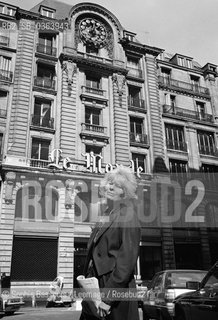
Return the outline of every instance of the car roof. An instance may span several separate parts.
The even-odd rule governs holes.
[[[202,270],[186,269],[170,269],[166,270],[160,271],[156,273],[155,273],[153,277],[155,277],[155,276],[160,274],[175,273],[182,273],[184,272],[191,273],[195,272],[193,273],[205,273],[206,275],[207,271],[208,270]]]

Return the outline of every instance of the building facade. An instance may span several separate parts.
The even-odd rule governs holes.
[[[171,55],[158,48],[139,43],[136,33],[125,30],[118,19],[106,9],[96,4],[86,3],[65,4],[61,2],[45,0],[41,2],[30,11],[4,3],[0,3],[0,138],[1,152],[0,261],[1,271],[11,276],[12,288],[45,286],[59,274],[65,277],[65,288],[71,291],[75,283],[75,276],[81,273],[86,253],[86,246],[93,226],[98,219],[100,203],[99,185],[104,173],[119,165],[130,166],[135,173],[139,183],[139,202],[138,213],[142,227],[142,237],[136,273],[138,279],[149,280],[155,272],[165,268],[208,268],[218,257],[215,249],[218,241],[217,231],[216,175],[218,164],[217,141],[218,125],[217,65],[207,63],[203,68],[191,58],[180,54]],[[192,186],[197,188],[197,195],[192,192]],[[202,183],[205,192],[202,196]]]

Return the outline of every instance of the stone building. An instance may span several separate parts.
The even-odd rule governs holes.
[[[178,54],[173,55],[165,53],[163,49],[138,42],[136,33],[124,29],[115,15],[100,5],[82,2],[69,5],[56,1],[44,0],[29,11],[0,1],[0,100],[1,191],[0,214],[0,271],[10,275],[13,288],[45,287],[58,274],[65,276],[65,289],[72,290],[75,276],[81,273],[86,253],[86,247],[92,227],[97,220],[101,199],[99,195],[99,185],[103,175],[117,164],[131,167],[137,176],[139,184],[139,200],[138,213],[142,226],[142,237],[136,275],[138,279],[149,280],[156,271],[165,268],[208,268],[218,257],[215,249],[218,241],[216,230],[218,219],[216,197],[213,193],[218,165],[217,142],[217,121],[218,111],[217,66],[209,63],[202,67],[193,58]]]

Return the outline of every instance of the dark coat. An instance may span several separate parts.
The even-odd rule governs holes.
[[[135,288],[134,272],[138,256],[140,237],[140,228],[133,202],[127,201],[118,204],[109,215],[110,219],[99,229],[97,226],[92,233],[88,245],[88,253],[84,273],[86,276],[90,275],[94,275],[98,278],[100,288],[102,288],[102,300],[111,306],[111,313],[105,318],[109,320],[138,320],[138,303],[135,298],[131,299],[120,300],[120,296],[116,301],[117,293],[128,292],[127,288]],[[91,274],[89,267],[91,258],[93,262]],[[82,315],[81,319],[91,319],[91,317],[86,318]]]

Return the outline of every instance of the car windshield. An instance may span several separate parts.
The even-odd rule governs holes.
[[[189,272],[184,272],[180,271],[182,272],[169,272],[166,277],[166,287],[169,288],[186,288],[186,282],[189,281],[194,281],[201,282],[206,273],[207,272],[195,272],[197,271]]]

